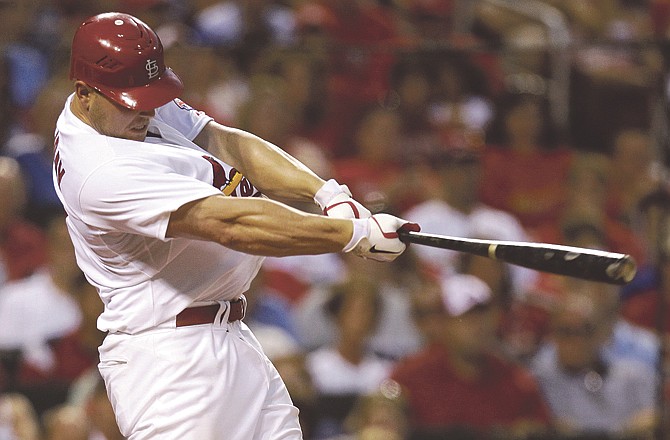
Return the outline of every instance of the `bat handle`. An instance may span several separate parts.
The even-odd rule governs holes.
[[[410,235],[414,232],[408,229],[407,230],[404,226],[397,230],[398,238],[404,243],[408,244],[412,242]]]

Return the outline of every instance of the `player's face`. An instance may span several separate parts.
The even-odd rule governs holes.
[[[128,109],[112,101],[98,92],[94,92],[90,99],[89,112],[90,121],[93,128],[101,134],[113,137],[138,141],[142,141],[146,138],[148,125],[151,119],[155,114],[155,110],[141,111]]]

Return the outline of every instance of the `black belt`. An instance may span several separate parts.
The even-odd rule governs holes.
[[[176,327],[188,326],[214,323],[216,317],[220,309],[220,304],[212,304],[212,305],[192,307],[186,308],[176,316]],[[245,317],[246,307],[246,298],[243,296],[236,300],[229,302],[230,312],[228,318],[228,322],[233,322],[241,320]]]

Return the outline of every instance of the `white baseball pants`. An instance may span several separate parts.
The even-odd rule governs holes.
[[[292,403],[286,388],[276,369],[263,353],[259,343],[245,324],[239,321],[231,323],[199,325],[151,330],[138,335],[109,334],[100,348],[100,368],[121,432],[131,440],[157,439],[202,440],[293,440],[302,438],[298,417],[298,410]]]

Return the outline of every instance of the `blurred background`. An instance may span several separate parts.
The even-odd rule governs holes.
[[[0,350],[0,439],[121,439],[97,371],[97,347],[105,336],[95,328],[102,304],[77,267],[51,179],[54,124],[73,85],[68,77],[70,41],[83,19],[106,10],[132,13],[153,28],[163,41],[167,63],[187,86],[181,99],[219,121],[254,133],[288,151],[322,176],[347,184],[356,198],[374,212],[389,212],[420,223],[424,232],[477,238],[551,242],[632,254],[639,265],[636,278],[624,287],[578,282],[453,252],[413,246],[396,262],[386,265],[339,255],[269,259],[249,293],[248,323],[279,370],[300,410],[306,439],[670,439],[667,343],[670,335],[670,113],[670,0],[0,0],[0,101]],[[316,205],[295,207],[314,212]]]

